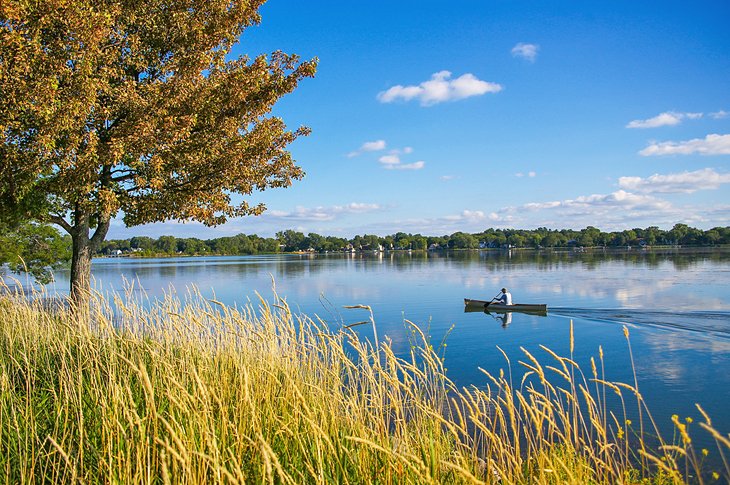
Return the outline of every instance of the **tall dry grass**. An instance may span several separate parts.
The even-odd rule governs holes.
[[[714,437],[722,460],[725,469],[702,472],[703,450],[694,450],[686,421],[675,419],[678,441],[672,444],[655,437],[651,447],[640,433],[659,435],[636,385],[611,382],[604,376],[602,352],[586,376],[570,356],[562,357],[545,348],[546,364],[525,350],[519,376],[512,376],[512,364],[497,376],[486,373],[483,387],[458,388],[447,378],[439,352],[416,325],[406,321],[414,338],[409,358],[396,357],[387,340],[377,347],[359,338],[353,329],[330,329],[321,322],[293,314],[283,299],[235,309],[192,293],[182,300],[172,295],[146,309],[131,293],[108,300],[96,294],[89,314],[48,308],[41,300],[10,294],[0,297],[0,478],[4,483],[506,483],[675,483],[729,479],[730,469],[723,456],[730,450],[729,438],[714,429],[708,416],[698,426]],[[626,425],[634,405],[641,416],[641,430]],[[609,408],[610,394],[618,397],[618,409]]]

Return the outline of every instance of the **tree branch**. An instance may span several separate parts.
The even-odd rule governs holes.
[[[111,177],[110,180],[114,182],[122,182],[134,179],[136,175],[131,173],[115,177]]]
[[[111,216],[110,218],[109,216],[99,217],[99,222],[97,223],[97,227],[93,235],[90,239],[90,243],[93,251],[95,251],[104,240],[110,227]]]
[[[64,230],[70,234],[72,234],[73,228],[62,216],[58,215],[51,215],[49,219],[51,223],[58,225],[64,229]]]

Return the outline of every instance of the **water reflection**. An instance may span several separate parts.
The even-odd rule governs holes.
[[[512,312],[505,312],[501,314],[494,314],[488,311],[484,312],[493,317],[496,320],[500,322],[502,327],[505,328],[512,322]]]
[[[577,253],[569,252],[512,252],[511,256],[501,252],[418,252],[360,253],[352,255],[286,255],[242,257],[173,258],[144,260],[126,259],[94,260],[93,269],[95,279],[106,286],[123,287],[122,279],[138,280],[153,298],[172,285],[180,290],[193,284],[205,290],[215,289],[219,298],[239,299],[242,293],[271,293],[273,277],[278,290],[304,309],[312,308],[322,294],[339,304],[366,303],[396,314],[406,311],[437,318],[456,301],[466,297],[489,299],[492,289],[507,286],[515,289],[515,299],[526,302],[546,302],[551,307],[600,309],[622,308],[671,311],[730,311],[727,268],[730,264],[729,251],[679,253],[675,250],[663,252],[646,251]],[[62,288],[67,284],[60,280],[56,286]]]
[[[500,348],[511,358],[517,373],[523,348],[540,355],[543,344],[561,355],[569,355],[569,327],[572,320],[575,330],[575,359],[585,369],[590,369],[590,357],[596,357],[600,345],[606,356],[606,370],[612,380],[634,382],[622,327],[626,324],[631,332],[631,342],[642,392],[660,420],[676,412],[692,415],[694,402],[702,402],[722,432],[730,429],[730,414],[723,404],[730,400],[730,273],[730,251],[631,251],[548,251],[478,252],[403,252],[343,254],[146,259],[95,259],[92,270],[99,285],[121,289],[127,281],[138,281],[152,300],[173,287],[181,293],[195,284],[204,296],[239,305],[258,300],[257,293],[271,301],[274,291],[285,297],[295,311],[318,316],[335,329],[365,319],[361,313],[341,309],[344,305],[366,304],[372,307],[381,340],[389,338],[397,354],[409,354],[407,319],[426,329],[436,345],[454,324],[445,358],[450,376],[460,385],[487,385],[479,367],[496,373],[506,365]],[[464,312],[464,298],[490,299],[497,288],[510,287],[516,302],[548,303],[548,316],[518,313]],[[372,329],[366,324],[355,328],[364,337],[372,337]],[[55,287],[63,290],[68,285],[62,272]]]

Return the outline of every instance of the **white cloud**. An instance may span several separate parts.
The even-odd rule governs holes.
[[[691,193],[701,190],[713,190],[719,188],[720,185],[730,183],[730,173],[720,174],[710,168],[695,171],[663,175],[655,174],[647,178],[635,177],[620,177],[618,182],[620,187],[624,189],[631,190],[643,193]]]
[[[444,181],[448,181],[453,180],[457,178],[457,176],[453,175],[443,175],[439,177],[439,178]]]
[[[393,165],[398,164],[400,163],[400,159],[398,155],[396,154],[388,154],[390,155],[385,155],[380,157],[379,159],[380,163],[387,165]]]
[[[511,53],[513,57],[518,57],[523,58],[531,62],[535,61],[539,49],[539,45],[535,44],[525,43],[518,43],[511,49]]]
[[[576,228],[594,225],[599,221],[603,230],[610,230],[621,226],[635,227],[642,225],[672,224],[686,216],[689,211],[676,209],[667,201],[647,195],[637,195],[624,190],[620,190],[607,194],[593,194],[569,199],[540,202],[530,202],[517,206],[504,207],[495,211],[501,221],[509,221],[505,227],[567,227]]]
[[[446,71],[441,71],[432,75],[431,79],[423,82],[417,86],[408,86],[396,85],[378,94],[377,99],[383,103],[389,103],[400,99],[407,101],[418,99],[422,106],[430,106],[442,102],[458,100],[487,93],[495,93],[502,90],[502,86],[498,84],[480,80],[470,73],[465,74],[455,79],[451,79],[452,72]]]
[[[425,167],[425,161],[417,161],[417,162],[406,164],[394,163],[396,164],[387,164],[383,167],[390,170],[419,170]]]
[[[385,140],[376,140],[363,143],[359,149],[348,154],[348,157],[352,158],[366,152],[380,151],[386,149],[386,144]]]
[[[678,154],[687,155],[696,153],[702,155],[723,155],[730,154],[730,135],[709,134],[703,139],[695,139],[679,142],[663,142],[659,143],[655,142],[639,152],[640,155],[647,156],[670,155]]]
[[[290,220],[311,221],[331,221],[341,215],[346,214],[358,213],[359,214],[381,210],[383,208],[380,204],[354,202],[344,205],[338,205],[326,207],[324,206],[311,207],[311,208],[299,206],[292,211],[270,210],[264,213],[261,217]]]
[[[479,210],[474,211],[472,210],[464,210],[459,214],[443,216],[442,220],[453,222],[456,221],[483,221],[487,219],[484,212]]]
[[[610,194],[602,195],[595,195],[579,197],[572,201],[566,201],[566,205],[580,207],[599,206],[622,207],[628,209],[644,208],[649,209],[668,209],[671,205],[669,202],[649,196],[634,194],[623,190],[619,190]]]
[[[716,112],[710,113],[710,116],[714,119],[722,119],[726,118],[730,116],[730,112],[728,112],[724,110],[721,110]]]
[[[406,147],[402,149],[393,149],[387,154],[379,157],[379,161],[385,169],[394,170],[421,170],[425,165],[425,161],[419,161],[412,163],[406,163],[408,164],[401,163],[401,154],[409,154],[413,152],[412,147]]]
[[[383,140],[377,140],[370,142],[366,142],[361,146],[360,151],[377,151],[385,149],[387,143]]]
[[[512,221],[512,216],[505,214],[501,215],[497,212],[486,213],[479,210],[463,210],[460,214],[447,216],[435,220],[439,222],[448,221],[454,223],[482,224],[495,223],[508,223]]]
[[[691,113],[669,112],[664,112],[652,118],[641,120],[633,120],[626,125],[627,128],[640,128],[638,129],[654,128],[664,126],[671,126],[678,125],[684,119],[697,119],[702,117],[703,113]]]
[[[564,227],[577,228],[600,224],[601,229],[605,231],[620,230],[636,227],[655,225],[670,227],[677,222],[708,227],[726,225],[730,218],[730,205],[720,206],[708,206],[708,204],[675,206],[667,200],[644,193],[633,193],[627,190],[622,189],[612,193],[587,195],[569,199],[540,202],[531,202],[517,206],[501,207],[495,213],[503,223],[501,227]],[[711,185],[712,176],[705,175],[706,180],[703,187],[708,189]],[[654,178],[655,182],[669,182]],[[650,191],[659,194],[659,190]],[[642,190],[641,185],[637,192]]]
[[[551,209],[586,210],[584,209],[606,207],[628,209],[635,209],[639,208],[652,209],[667,209],[672,206],[666,201],[649,196],[633,194],[622,190],[607,194],[595,194],[587,196],[581,196],[574,199],[569,199],[561,201],[554,201],[538,203],[527,203],[515,209],[523,209],[529,211]]]
[[[671,126],[680,124],[682,117],[677,113],[664,112],[652,118],[641,120],[633,120],[626,125],[627,128],[652,128],[664,126]]]
[[[515,173],[515,176],[519,178],[521,178],[525,176],[532,178],[536,177],[536,172],[534,171],[530,171],[526,174],[522,172]]]
[[[479,211],[463,210],[461,216],[461,218],[472,221],[480,221],[490,219],[483,211]],[[490,216],[497,216],[493,212]]]
[[[563,206],[563,202],[557,201],[552,201],[550,202],[532,202],[524,204],[521,208],[529,211],[549,209]]]
[[[379,204],[357,203],[351,203],[344,206],[344,212],[360,213],[369,212],[379,210],[383,208]],[[339,205],[334,207],[340,207]]]

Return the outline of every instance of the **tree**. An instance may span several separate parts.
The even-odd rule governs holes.
[[[98,249],[98,253],[103,254],[111,254],[119,250],[119,251],[128,252],[131,248],[131,244],[130,240],[107,240],[102,243]]]
[[[420,234],[415,234],[412,238],[411,242],[412,246],[411,245],[412,249],[417,250],[426,250],[428,247],[428,239]]]
[[[601,231],[593,226],[587,226],[585,229],[581,230],[580,234],[577,239],[578,243],[582,246],[589,247],[593,246],[599,243],[601,239]]]
[[[646,228],[644,232],[644,236],[647,244],[651,246],[655,245],[661,239],[664,237],[664,231],[660,230],[657,226],[651,226]]]
[[[208,225],[222,224],[230,217],[260,214],[266,207],[243,199],[234,203],[232,194],[250,195],[254,190],[287,186],[304,175],[285,148],[296,138],[309,132],[305,126],[290,132],[280,118],[269,115],[279,98],[295,89],[301,79],[315,75],[316,60],[301,62],[297,56],[276,52],[269,57],[226,59],[245,28],[260,22],[258,9],[265,0],[146,0],[138,3],[119,0],[48,0],[36,2],[9,1],[0,3],[0,194],[0,216],[55,223],[69,233],[72,239],[71,296],[78,304],[85,301],[89,290],[91,257],[106,236],[111,220],[121,211],[128,226],[170,220],[195,220]]]
[[[328,236],[326,239],[329,246],[329,250],[338,251],[344,250],[348,243],[346,239],[333,236]]]
[[[289,252],[304,249],[305,243],[305,237],[303,233],[297,231],[291,230],[284,230],[276,233],[276,237],[280,243],[284,245],[284,250]]]
[[[256,242],[256,251],[263,253],[276,253],[280,252],[279,241],[273,238],[260,238],[255,235],[251,237],[254,238]]]
[[[411,249],[411,240],[410,235],[402,232],[398,232],[393,236],[394,240],[395,248],[398,249]]]
[[[377,250],[380,243],[380,238],[376,235],[370,235],[367,234],[363,235],[361,244],[364,249]]]
[[[539,248],[542,244],[542,242],[544,238],[544,236],[538,232],[533,232],[528,234],[527,240],[529,241],[529,245],[535,248]]]
[[[714,245],[718,243],[721,239],[721,236],[719,232],[715,229],[711,229],[704,234],[704,240],[707,244]]]
[[[305,245],[307,245],[307,249],[311,248],[315,250],[320,251],[324,249],[323,246],[325,239],[324,237],[318,234],[314,233],[309,233],[305,240]]]
[[[7,264],[10,270],[17,273],[26,272],[33,276],[38,282],[45,283],[52,281],[52,270],[65,264],[70,260],[71,251],[69,238],[60,235],[56,229],[48,225],[33,224],[25,222],[13,227],[0,223],[0,266]]]
[[[130,239],[130,244],[131,248],[144,251],[151,251],[154,246],[154,241],[152,238],[145,236],[135,236]]]
[[[163,253],[171,255],[177,253],[177,245],[178,245],[176,237],[172,236],[165,236],[163,235],[156,240],[154,247],[157,251]]]
[[[542,239],[542,244],[547,247],[555,247],[560,245],[559,233],[554,232],[550,232]]]
[[[427,238],[427,243],[429,247],[435,244],[438,248],[442,248],[447,246],[448,242],[448,237],[444,236],[435,236]]]
[[[525,243],[525,237],[521,234],[517,232],[513,232],[507,239],[509,244],[510,244],[515,247],[523,247]]]
[[[478,241],[473,235],[462,232],[455,232],[450,237],[450,247],[457,249],[473,249],[478,247]]]
[[[177,239],[177,251],[184,254],[189,255],[205,254],[207,250],[206,244],[201,240],[197,238],[184,238],[180,239]]]
[[[686,224],[678,223],[673,226],[673,227],[668,233],[667,235],[674,244],[681,244],[683,239],[687,235],[689,228]]]

